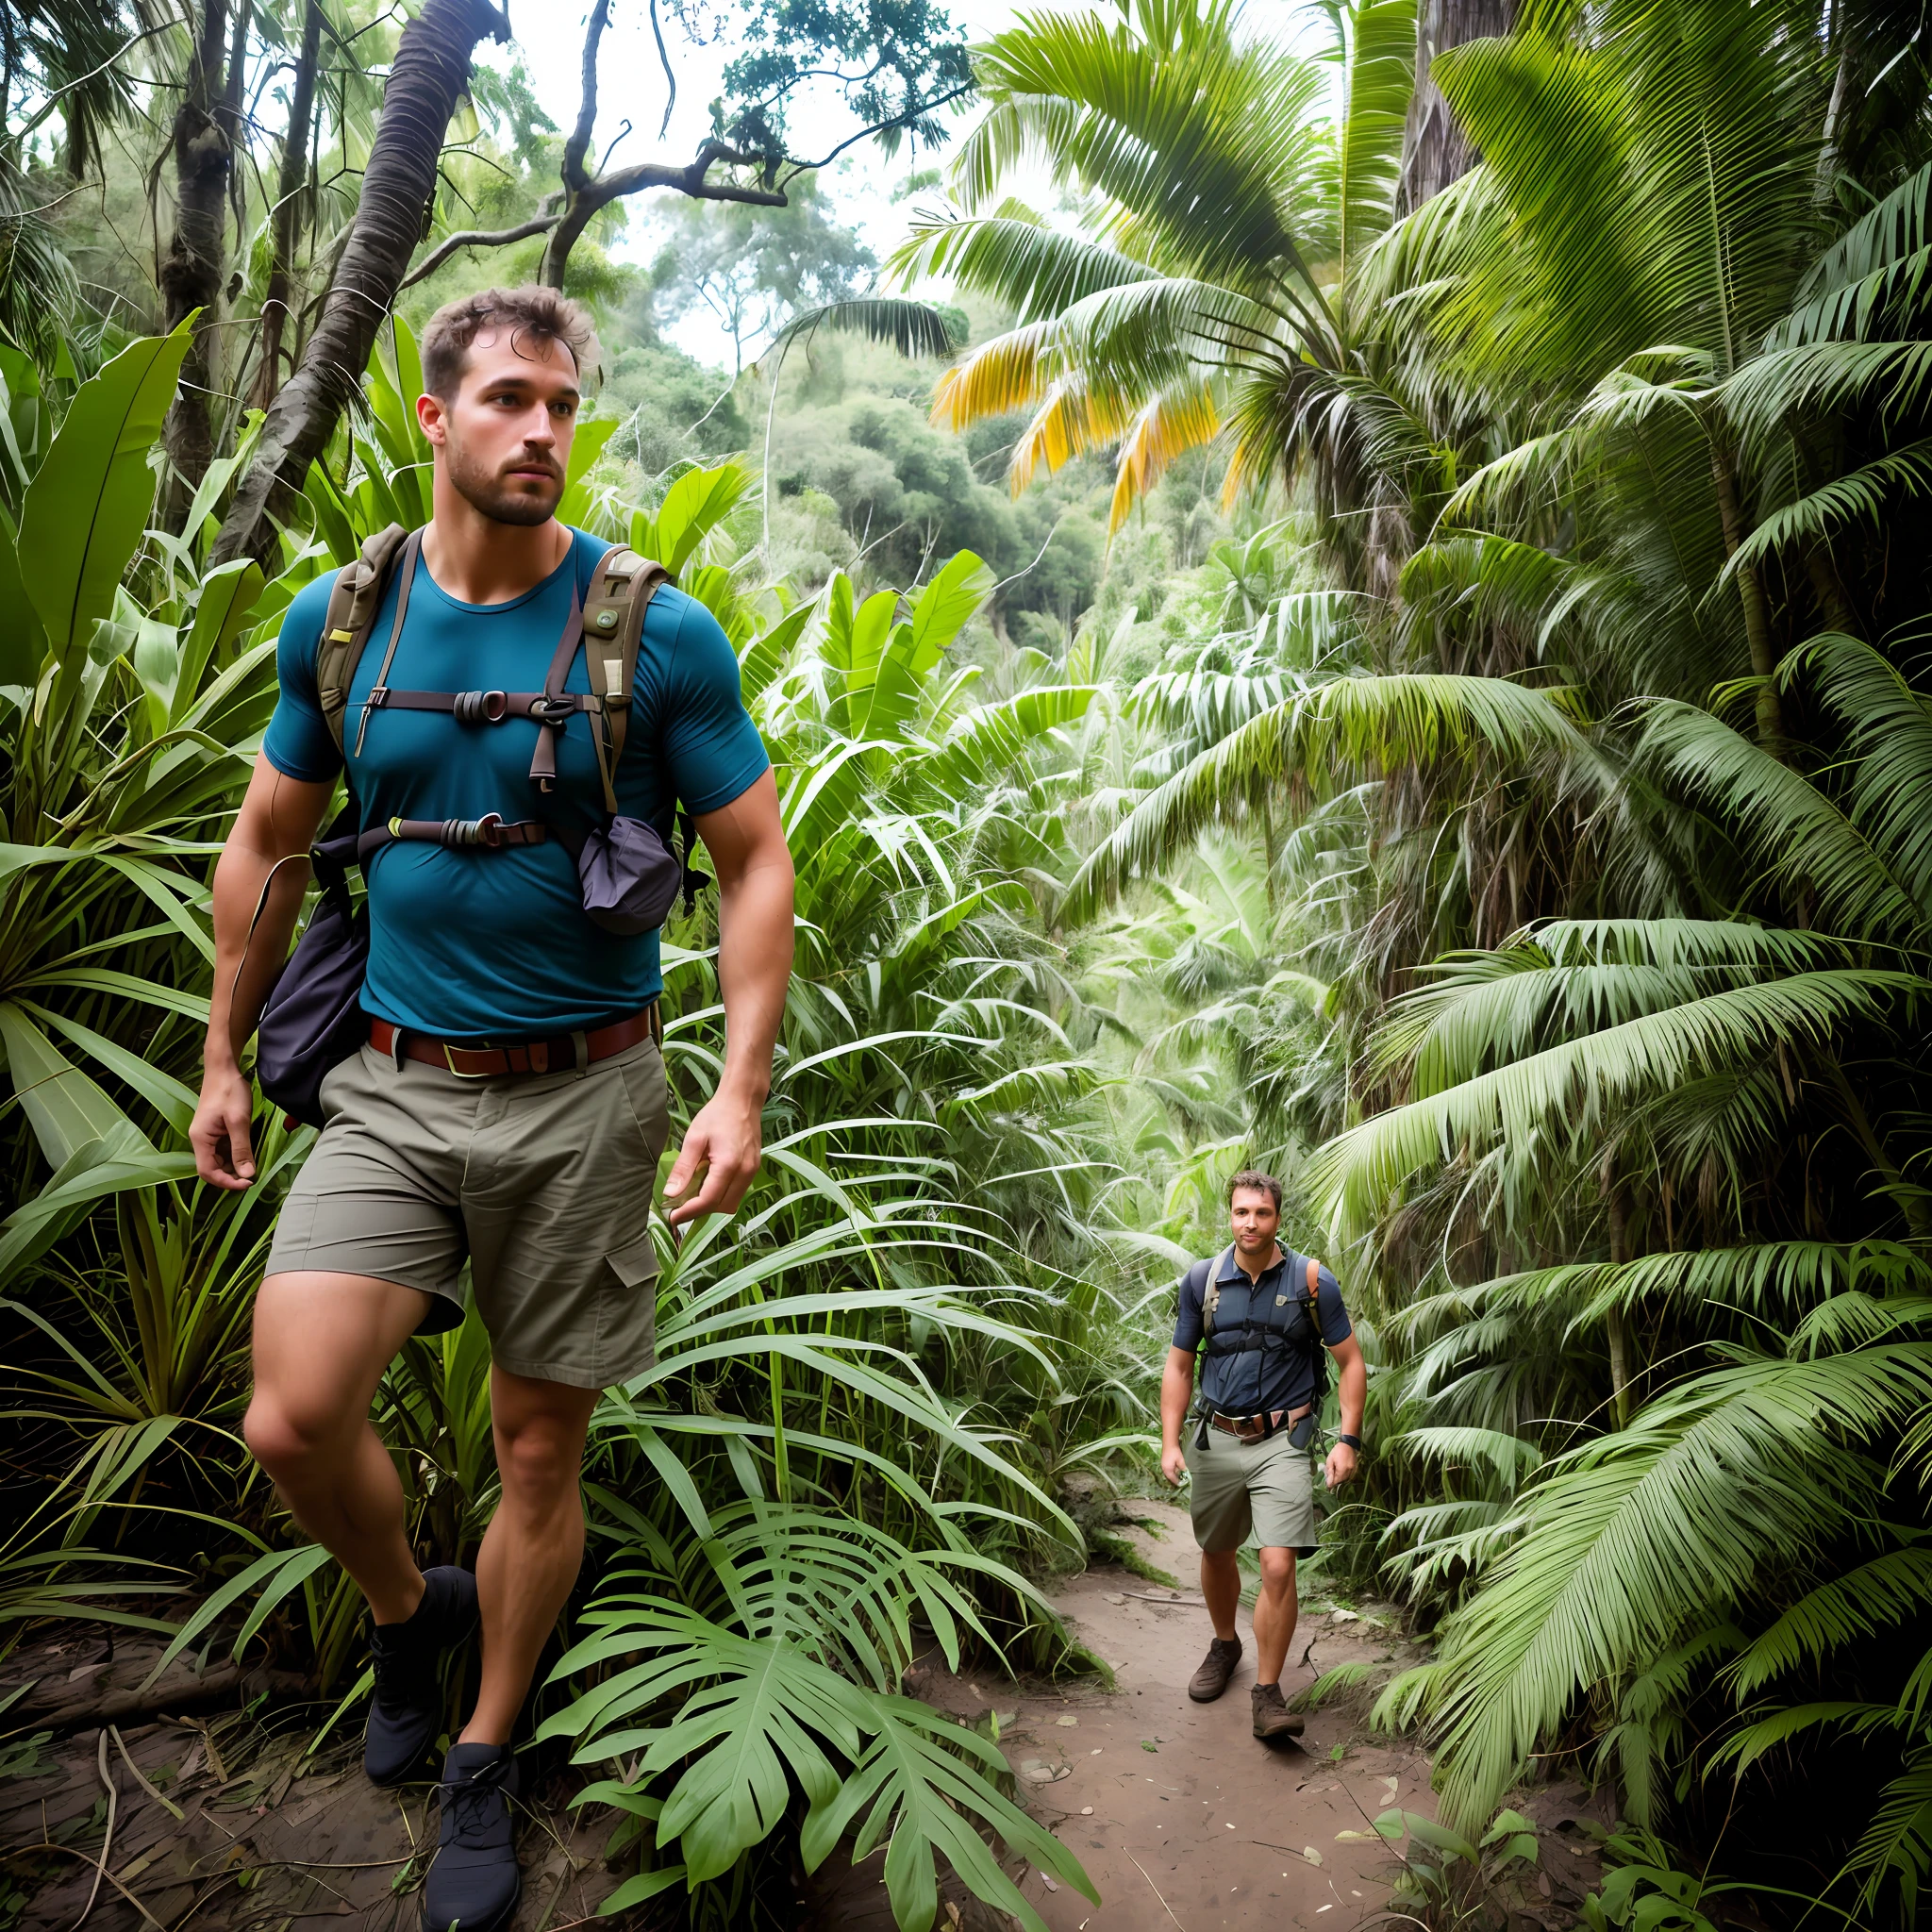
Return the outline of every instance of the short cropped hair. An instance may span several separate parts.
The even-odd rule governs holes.
[[[1271,1196],[1275,1211],[1280,1212],[1283,1197],[1282,1183],[1274,1176],[1257,1170],[1248,1169],[1235,1174],[1228,1186],[1228,1199],[1231,1204],[1235,1194],[1243,1191],[1265,1191]]]
[[[560,342],[569,350],[579,373],[597,364],[601,354],[590,315],[577,304],[552,288],[534,285],[512,289],[490,288],[447,303],[431,315],[419,344],[425,390],[446,404],[454,399],[469,361],[469,352],[477,335],[491,326],[508,325],[510,345],[523,355],[525,342]]]

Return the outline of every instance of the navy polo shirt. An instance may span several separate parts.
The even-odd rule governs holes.
[[[1317,1368],[1308,1349],[1292,1345],[1201,1356],[1200,1383],[1202,1396],[1220,1412],[1241,1415],[1293,1409],[1310,1401]],[[1202,1280],[1218,1277],[1222,1287],[1216,1313],[1216,1337],[1230,1335],[1238,1328],[1257,1329],[1277,1301],[1290,1304],[1305,1295],[1307,1257],[1291,1253],[1282,1256],[1252,1284],[1229,1247],[1213,1260]],[[1317,1275],[1317,1317],[1324,1343],[1332,1348],[1352,1336],[1352,1325],[1333,1274],[1322,1267]],[[1194,1352],[1203,1340],[1203,1290],[1191,1286],[1192,1269],[1181,1278],[1174,1347]],[[1292,1311],[1283,1305],[1276,1320]]]

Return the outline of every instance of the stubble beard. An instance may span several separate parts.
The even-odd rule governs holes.
[[[565,488],[560,474],[540,479],[530,475],[511,476],[487,469],[452,442],[447,449],[447,464],[450,482],[470,505],[488,519],[511,526],[535,527],[552,519]]]

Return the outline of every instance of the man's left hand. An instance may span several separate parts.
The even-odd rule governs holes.
[[[710,1213],[730,1213],[737,1208],[757,1174],[761,1158],[760,1108],[751,1100],[718,1093],[692,1118],[665,1188],[666,1223],[675,1229]],[[702,1184],[689,1199],[682,1199],[702,1170]]]
[[[1338,1488],[1353,1479],[1357,1474],[1357,1450],[1345,1443],[1338,1442],[1331,1448],[1325,1460],[1324,1474],[1326,1485],[1331,1489]]]

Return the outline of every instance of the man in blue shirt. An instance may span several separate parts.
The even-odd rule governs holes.
[[[1311,1258],[1284,1253],[1276,1243],[1282,1191],[1278,1179],[1249,1169],[1230,1183],[1231,1247],[1191,1269],[1180,1284],[1178,1318],[1161,1388],[1162,1471],[1171,1483],[1191,1474],[1191,1511],[1201,1557],[1201,1586],[1216,1634],[1189,1688],[1194,1701],[1210,1702],[1226,1689],[1242,1653],[1235,1619],[1241,1587],[1236,1553],[1252,1533],[1260,1546],[1261,1585],[1254,1613],[1257,1677],[1252,1692],[1254,1735],[1263,1740],[1300,1734],[1304,1721],[1288,1709],[1279,1682],[1297,1618],[1296,1557],[1313,1554],[1316,1541],[1310,1452],[1325,1383],[1324,1347],[1339,1366],[1341,1429],[1325,1460],[1325,1481],[1335,1489],[1356,1474],[1367,1386],[1366,1366],[1334,1277]],[[1191,1448],[1184,1454],[1180,1437],[1193,1390],[1197,1351],[1202,1370]]]
[[[657,931],[619,935],[591,922],[568,832],[603,826],[608,809],[588,709],[553,730],[555,790],[537,798],[538,720],[368,702],[393,632],[385,693],[543,691],[607,546],[556,521],[592,334],[582,311],[551,290],[489,291],[441,309],[425,329],[419,419],[434,452],[432,520],[395,571],[333,730],[316,675],[329,583],[318,581],[290,605],[279,645],[280,701],[214,878],[215,986],[193,1144],[203,1178],[230,1191],[252,1185],[252,1085],[239,1062],[286,951],[304,889],[299,866],[343,777],[358,826],[497,816],[523,836],[481,851],[414,839],[386,845],[366,863],[372,941],[363,994],[369,1042],[323,1083],[324,1130],[283,1208],[256,1308],[248,1442],[303,1528],[338,1557],[371,1604],[375,1685],[364,1765],[383,1784],[414,1774],[441,1725],[440,1659],[481,1620],[478,1701],[443,1767],[441,1846],[425,1887],[425,1925],[496,1932],[516,1908],[510,1731],[582,1558],[579,1460],[598,1391],[650,1366],[657,1264],[647,1220],[669,1121],[656,1008],[661,986]],[[666,587],[647,606],[615,792],[618,812],[667,829],[677,799],[692,813],[717,874],[725,1062],[715,1093],[693,1118],[665,1191],[673,1226],[735,1208],[760,1163],[760,1115],[792,957],[793,879],[770,765],[742,704],[731,645],[705,608]],[[368,1416],[380,1377],[408,1337],[457,1324],[464,1263],[492,1347],[491,1404],[501,1500],[470,1572],[416,1565],[395,1470]],[[564,689],[591,692],[585,650],[577,649]]]

